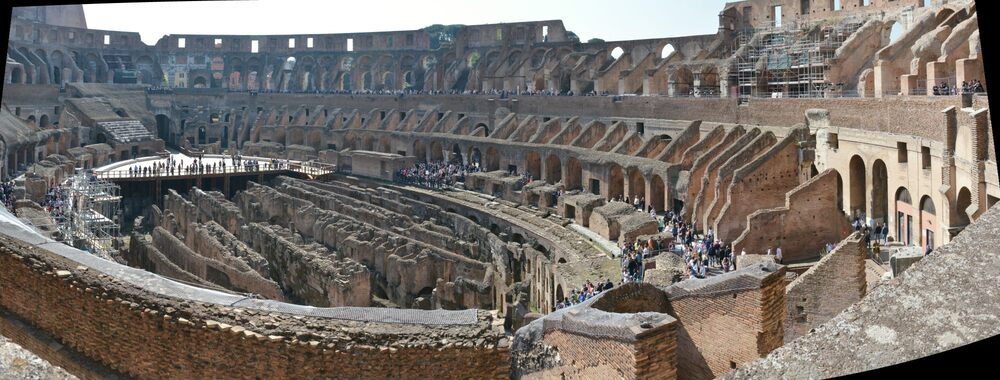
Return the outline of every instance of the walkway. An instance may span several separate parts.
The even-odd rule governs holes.
[[[324,163],[289,160],[276,160],[271,158],[250,156],[241,156],[240,165],[235,165],[230,156],[218,154],[206,154],[198,158],[189,156],[182,153],[172,153],[169,155],[140,158],[118,162],[93,169],[96,176],[102,179],[125,180],[143,180],[155,178],[164,179],[194,178],[209,176],[221,176],[237,174],[265,174],[287,172],[294,172],[316,177],[332,174],[337,171],[335,165]],[[167,171],[162,169],[156,170],[157,165],[167,165],[168,159],[181,166],[181,170]],[[186,166],[193,164],[196,160],[205,166],[204,169],[186,170]],[[243,165],[248,162],[257,162],[255,166]],[[130,172],[129,168],[138,169],[138,172]],[[141,172],[144,167],[146,172]]]

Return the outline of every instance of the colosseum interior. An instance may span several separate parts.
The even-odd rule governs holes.
[[[623,41],[581,40],[559,20],[431,27],[415,30],[309,35],[166,35],[149,47],[133,32],[89,29],[81,5],[17,7],[11,19],[0,119],[0,197],[0,343],[21,346],[45,378],[658,378],[824,378],[885,367],[958,347],[999,333],[1000,295],[993,291],[968,298],[969,288],[998,289],[1000,190],[976,6],[971,0],[742,0],[724,4],[714,34]],[[702,239],[719,241],[706,265],[690,258]],[[8,364],[0,354],[0,371],[33,371]]]

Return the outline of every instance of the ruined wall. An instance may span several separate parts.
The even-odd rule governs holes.
[[[728,194],[715,224],[718,238],[727,241],[733,239],[741,233],[746,226],[746,217],[757,209],[776,207],[784,203],[784,194],[798,185],[799,153],[798,142],[808,139],[808,130],[803,128],[794,131],[756,158],[734,172],[732,182],[725,190]]]
[[[733,366],[741,366],[759,358],[782,345],[783,330],[782,326],[785,310],[784,287],[784,267],[776,271],[765,273],[764,279],[738,278],[729,277],[730,282],[725,284],[717,278],[713,280],[691,280],[673,285],[666,291],[671,294],[670,313],[680,321],[677,332],[677,377],[700,379],[714,378],[730,371]],[[777,268],[773,263],[748,268],[743,271],[761,272],[761,268]],[[682,284],[697,287],[686,290]]]
[[[341,338],[339,342],[321,343],[328,340],[305,330],[305,322],[316,323],[314,316],[302,321],[290,317],[282,318],[285,332],[263,333],[251,332],[248,322],[261,318],[245,312],[237,314],[230,308],[168,300],[119,283],[95,272],[75,269],[75,265],[31,249],[6,237],[1,237],[0,246],[0,306],[57,338],[67,345],[125,375],[140,378],[252,378],[264,373],[277,378],[319,378],[330,377],[363,378],[403,377],[408,378],[507,378],[510,366],[506,348],[467,346],[459,338],[449,347],[420,344],[400,345],[391,338],[374,334],[349,323],[325,319],[324,324],[345,323],[341,329],[330,325],[331,331],[354,331],[354,346]],[[398,325],[401,334],[415,337],[414,328]],[[424,335],[433,330],[418,326]],[[259,326],[253,330],[265,331]]]
[[[836,248],[808,270],[800,275],[786,287],[785,295],[787,310],[787,318],[785,322],[784,341],[790,342],[824,323],[864,297],[866,290],[865,260],[868,252],[861,233],[855,232],[838,244]]]
[[[837,185],[836,172],[828,169],[787,193],[783,207],[759,210],[747,216],[747,227],[732,244],[736,253],[744,250],[749,254],[762,254],[771,249],[782,248],[783,264],[792,263],[815,258],[827,243],[831,243],[841,240],[851,229],[850,225],[837,207]]]

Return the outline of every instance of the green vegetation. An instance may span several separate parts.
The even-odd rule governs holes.
[[[602,39],[598,38],[592,38],[588,40],[587,43],[605,43],[606,41]]]
[[[437,49],[443,45],[451,43],[454,39],[456,34],[464,25],[459,24],[449,25],[436,24],[420,29],[430,34],[430,49]]]

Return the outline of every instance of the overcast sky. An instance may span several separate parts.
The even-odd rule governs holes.
[[[575,32],[584,41],[593,38],[601,38],[608,41],[665,37],[716,33],[718,25],[718,15],[727,1],[723,0],[510,0],[491,1],[433,0],[428,1],[394,0],[329,1],[319,0],[260,0],[256,1],[217,1],[93,4],[84,5],[88,28],[140,33],[144,43],[152,45],[165,34],[309,34],[388,31],[417,29],[434,24],[474,24],[561,19],[568,30]]]

